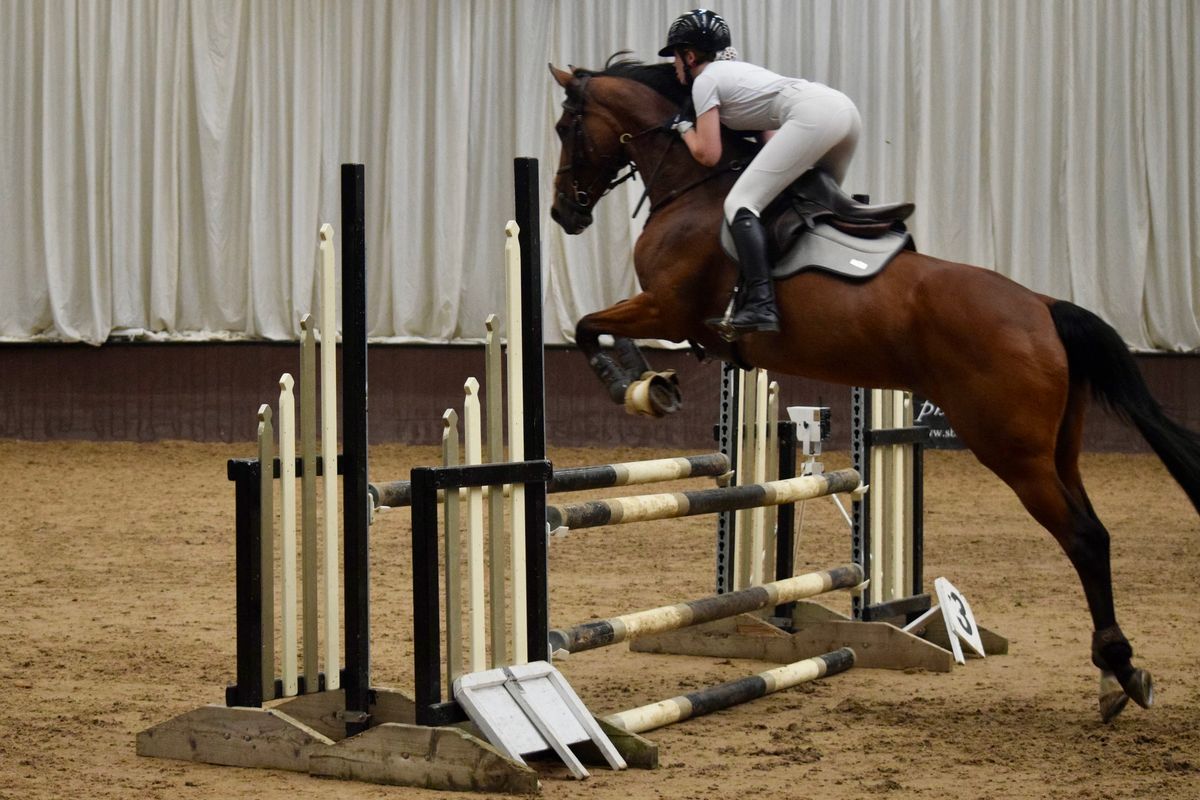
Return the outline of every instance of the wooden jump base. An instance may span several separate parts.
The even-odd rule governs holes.
[[[547,486],[547,493],[561,493],[633,485],[639,485],[695,477],[721,477],[730,471],[729,458],[719,453],[571,468],[555,470],[553,478]],[[410,480],[371,484],[371,493],[377,507],[411,507],[412,493]]]
[[[823,677],[846,671],[855,664],[855,652],[848,648],[842,648],[835,651],[694,692],[603,717],[603,721],[629,733],[642,733],[684,720],[708,714],[737,705]]]
[[[825,593],[830,591],[855,587],[862,582],[862,568],[852,564],[795,577],[733,592],[582,624],[566,629],[554,629],[550,631],[551,652],[573,653],[598,648],[648,635],[687,627]]]
[[[547,521],[552,529],[563,527],[574,529],[590,528],[613,524],[674,518],[741,509],[781,505],[831,494],[854,491],[860,484],[858,473],[853,470],[842,470],[836,472],[757,484],[666,494],[648,495],[600,500],[571,505],[547,507]]]

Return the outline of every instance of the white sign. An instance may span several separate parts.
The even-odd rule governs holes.
[[[969,604],[965,597],[945,577],[938,577],[934,584],[954,656],[957,663],[964,664],[965,660],[960,642],[966,642],[974,652],[983,658],[985,654],[979,630]]]

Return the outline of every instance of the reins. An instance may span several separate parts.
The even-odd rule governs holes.
[[[738,159],[714,169],[705,175],[679,188],[672,190],[659,201],[651,205],[649,215],[653,216],[655,212],[692,190],[723,174],[742,170],[748,162]],[[649,189],[648,183],[643,199],[648,195]],[[636,216],[636,209],[633,216]]]

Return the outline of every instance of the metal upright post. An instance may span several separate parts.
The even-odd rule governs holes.
[[[516,158],[514,164],[515,218],[520,228],[522,329],[523,345],[524,459],[534,461],[545,459],[545,422],[540,219],[537,160],[532,158]],[[526,544],[527,569],[526,573],[528,661],[549,660],[548,544],[545,517],[546,497],[544,491],[527,491],[525,498]]]
[[[226,689],[226,706],[261,707],[264,698],[262,645],[264,633],[262,617],[262,572],[261,543],[262,539],[260,487],[262,465],[256,460],[238,459],[227,462],[228,478],[235,483],[236,540],[235,544],[236,580],[236,684]],[[274,635],[272,630],[265,635]]]
[[[738,367],[728,363],[722,363],[722,369],[717,431],[718,451],[728,457],[732,469],[737,464],[739,435],[737,428],[739,421],[738,409],[741,401],[738,389]],[[733,589],[734,581],[736,518],[736,512],[723,512],[718,515],[716,549],[716,579],[715,594],[722,594]],[[738,476],[739,483],[742,476]]]
[[[364,167],[360,164],[342,164],[341,183],[343,262],[342,286],[343,296],[343,365],[342,369],[344,562],[345,694],[347,736],[359,733],[368,727],[370,699],[369,598],[369,552],[368,548],[369,500],[367,461],[367,366],[365,190]]]
[[[871,418],[871,396],[869,390],[854,386],[851,393],[851,450],[852,468],[858,471],[863,485],[869,485],[873,478],[870,467],[869,445]],[[864,499],[852,504],[851,560],[862,568],[864,576],[869,576],[871,568],[870,504]],[[855,620],[864,620],[864,610],[872,603],[873,588],[868,584],[860,595],[852,595],[852,613]]]

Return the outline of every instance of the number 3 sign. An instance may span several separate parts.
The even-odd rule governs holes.
[[[944,577],[940,577],[935,580],[934,585],[956,662],[964,665],[965,659],[960,642],[965,642],[981,657],[985,655],[980,633],[969,604],[965,597]]]

